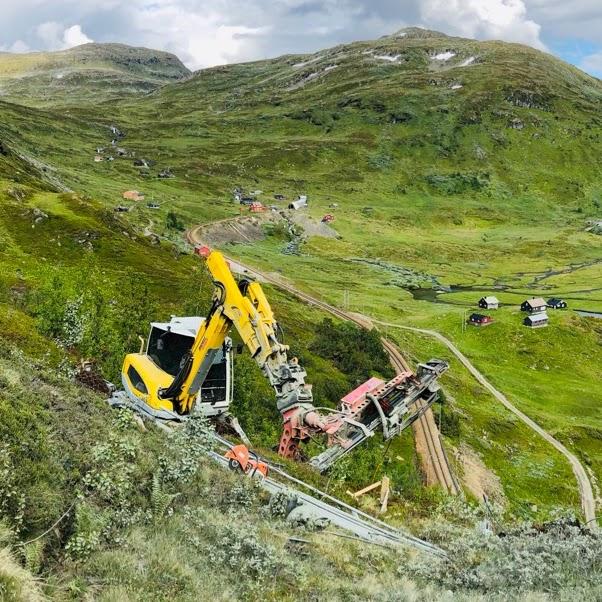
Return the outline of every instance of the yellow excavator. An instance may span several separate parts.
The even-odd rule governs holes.
[[[333,419],[320,416],[313,407],[311,386],[305,383],[306,373],[295,358],[288,359],[288,347],[277,339],[278,326],[269,303],[259,283],[246,280],[236,281],[226,260],[220,252],[201,246],[196,253],[204,258],[215,285],[212,306],[207,317],[201,320],[196,329],[192,327],[190,318],[175,320],[159,329],[163,333],[158,336],[151,334],[148,347],[125,357],[122,369],[122,383],[125,390],[114,394],[109,401],[114,406],[128,406],[158,421],[183,421],[199,405],[207,405],[202,389],[216,361],[228,356],[231,345],[228,335],[234,326],[256,362],[275,390],[277,408],[295,424],[309,420],[313,429],[324,430]],[[297,454],[299,436],[288,437],[282,454],[293,458]],[[188,346],[179,339],[183,338],[174,325],[196,330],[194,338],[188,336]],[[173,348],[170,354],[162,353],[168,345]],[[174,356],[178,360],[177,370],[173,369]],[[234,429],[241,432],[235,420]]]
[[[299,444],[316,435],[327,435],[327,450],[311,461],[316,468],[324,470],[340,457],[382,428],[387,438],[398,433],[419,416],[410,408],[418,398],[425,399],[427,408],[434,401],[437,389],[436,379],[448,366],[436,359],[420,366],[417,375],[408,372],[387,383],[379,381],[359,389],[351,405],[347,396],[336,410],[314,408],[311,386],[305,382],[306,373],[296,358],[287,358],[288,347],[278,339],[279,328],[269,303],[259,283],[244,279],[236,281],[225,258],[220,252],[199,246],[195,252],[205,259],[215,287],[211,309],[206,318],[173,318],[167,323],[154,323],[146,347],[125,357],[121,374],[124,390],[114,393],[109,402],[112,406],[129,407],[157,422],[184,421],[192,413],[197,411],[223,420],[246,441],[244,433],[228,410],[232,390],[231,373],[231,342],[227,335],[235,328],[257,364],[275,390],[277,407],[283,416],[283,430],[279,447],[279,455],[296,459],[300,454]]]

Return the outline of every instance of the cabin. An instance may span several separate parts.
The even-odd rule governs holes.
[[[568,305],[566,301],[562,299],[558,298],[552,298],[547,300],[547,307],[553,309],[564,309],[568,307]]]
[[[323,216],[321,221],[324,223],[329,223],[333,221],[334,221],[334,216],[331,214],[327,214]]]
[[[548,325],[548,317],[546,312],[545,312],[528,315],[523,321],[523,324],[528,327],[533,328],[539,328],[544,327]]]
[[[117,148],[116,151],[118,156],[121,157],[125,157],[127,156],[127,152],[126,149],[122,148]]]
[[[499,300],[494,296],[486,296],[479,299],[478,306],[483,309],[494,310],[499,308]]]
[[[159,203],[154,202],[151,202],[147,203],[147,208],[152,209],[160,209],[160,207]]]
[[[158,178],[166,179],[175,177],[170,168],[169,167],[164,169],[158,174]]]
[[[133,165],[136,167],[140,167],[146,169],[150,168],[149,167],[149,165],[145,159],[136,159],[133,161]]]
[[[129,208],[125,206],[121,205],[119,205],[114,208],[115,213],[116,212],[128,212],[129,210]]]
[[[256,199],[252,197],[244,196],[243,195],[240,199],[240,204],[245,205],[250,205],[255,202],[256,202]]]
[[[477,313],[472,313],[469,318],[468,323],[477,326],[485,326],[493,323],[493,318],[490,316]]]
[[[100,162],[104,161],[104,158],[100,155],[96,155],[94,158],[94,162]]]
[[[533,298],[525,300],[520,307],[522,311],[526,311],[530,313],[538,313],[545,312],[547,305],[543,298]]]
[[[257,201],[253,202],[249,205],[249,211],[252,212],[257,213],[266,211],[266,207],[260,202]]]
[[[280,194],[275,194],[274,197],[275,200],[281,201],[285,200],[286,197],[284,195]]]
[[[144,194],[138,191],[134,190],[130,190],[123,193],[122,195],[124,199],[136,201],[143,201],[145,197],[144,198]]]

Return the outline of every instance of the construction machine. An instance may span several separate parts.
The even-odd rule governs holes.
[[[300,457],[300,444],[317,435],[326,435],[326,450],[312,460],[312,465],[322,471],[380,429],[387,439],[405,428],[433,403],[438,389],[437,378],[448,368],[445,362],[434,360],[421,365],[417,373],[405,372],[388,383],[373,379],[348,396],[344,398],[336,409],[314,407],[311,385],[305,382],[306,373],[296,358],[288,358],[288,347],[278,338],[281,332],[269,303],[259,283],[244,279],[236,281],[223,254],[200,246],[196,253],[204,258],[215,287],[211,308],[206,318],[172,318],[170,322],[152,324],[148,342],[140,350],[125,357],[122,369],[123,391],[116,392],[109,401],[112,405],[129,407],[159,423],[182,422],[195,411],[227,424],[247,443],[244,433],[229,410],[232,393],[232,343],[228,336],[234,327],[253,358],[275,391],[276,404],[283,417],[283,428],[278,451],[281,456],[296,459]],[[420,410],[415,403],[419,398],[425,401]]]

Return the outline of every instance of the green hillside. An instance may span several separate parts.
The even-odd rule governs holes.
[[[0,98],[18,103],[36,106],[61,105],[77,106],[83,102],[96,104],[103,100],[147,93],[167,83],[187,77],[191,73],[176,56],[165,52],[127,46],[122,44],[98,44],[90,43],[67,50],[56,52],[40,52],[20,54],[0,53]]]

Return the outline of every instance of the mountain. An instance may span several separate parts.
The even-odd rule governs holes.
[[[0,98],[21,103],[30,103],[34,105],[68,104],[75,105],[84,101],[97,103],[103,99],[139,94],[151,91],[162,85],[187,77],[190,73],[177,57],[169,53],[141,48],[136,48],[121,44],[102,44],[90,43],[62,51],[19,54],[0,53]],[[71,96],[75,90],[76,97]]]

